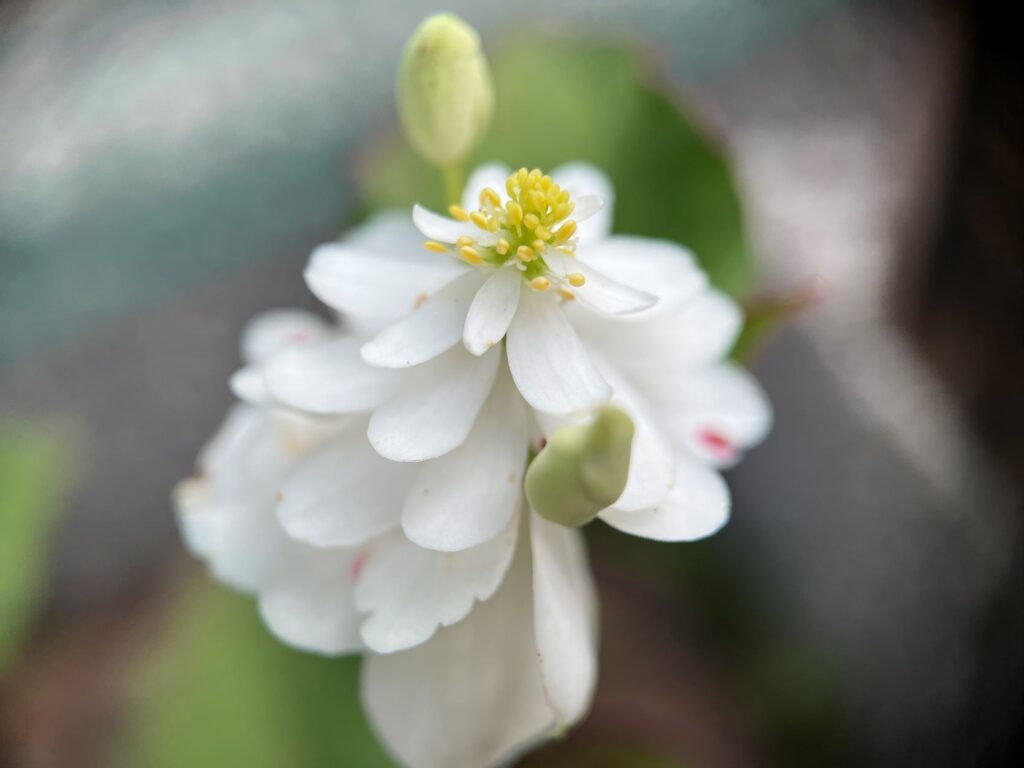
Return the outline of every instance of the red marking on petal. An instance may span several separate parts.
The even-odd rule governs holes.
[[[365,552],[361,552],[352,563],[349,570],[349,580],[354,584],[359,580],[367,562],[369,555]]]
[[[697,439],[701,446],[715,457],[719,459],[728,461],[736,458],[738,452],[731,440],[720,432],[710,427],[706,427],[699,430],[697,434]]]
[[[296,343],[304,343],[310,340],[311,336],[309,332],[305,330],[297,330],[290,333],[289,338],[292,341]]]

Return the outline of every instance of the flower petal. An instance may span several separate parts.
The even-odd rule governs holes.
[[[549,733],[555,720],[544,693],[534,640],[529,555],[529,548],[521,545],[503,584],[492,598],[477,606],[465,620],[438,631],[431,640],[406,652],[368,656],[363,667],[362,691],[365,708],[379,735],[399,762],[419,768],[476,768],[506,762],[516,753]]]
[[[363,360],[370,365],[391,368],[402,368],[417,365],[433,358],[449,349],[461,339],[469,307],[485,279],[484,273],[475,270],[463,274],[439,290],[418,309],[384,330],[373,339],[362,346],[361,353]]]
[[[390,653],[413,647],[427,641],[440,626],[449,626],[463,620],[473,608],[476,601],[489,599],[498,588],[511,562],[516,543],[518,520],[507,521],[504,532],[482,544],[456,553],[435,551],[415,545],[399,532],[381,541],[369,554],[356,588],[356,602],[359,610],[369,614],[362,626],[361,635],[367,646],[378,653]]]
[[[670,387],[665,381],[648,382],[646,388],[652,391],[657,407],[665,413],[664,426],[677,445],[699,458],[721,467],[731,466],[739,460],[741,452],[764,439],[770,429],[772,418],[770,403],[757,381],[744,369],[732,362],[692,370],[677,378]]]
[[[579,531],[549,522],[536,514],[530,516],[530,535],[532,547],[535,633],[545,690],[560,727],[568,727],[583,717],[592,700],[597,674],[597,606],[595,590],[587,561],[582,535]]]
[[[254,405],[263,405],[271,403],[273,399],[265,380],[263,366],[258,364],[250,364],[241,368],[234,373],[229,380],[229,386],[232,392],[239,400]]]
[[[419,461],[438,457],[454,449],[465,440],[492,387],[500,359],[500,349],[495,349],[479,357],[473,356],[459,345],[436,358],[406,371],[397,394],[374,412],[369,424],[368,437],[374,448],[384,457],[400,462]]]
[[[668,495],[655,506],[645,510],[629,511],[613,508],[600,512],[600,518],[621,531],[643,537],[663,541],[691,541],[707,537],[718,531],[729,519],[730,502],[728,488],[716,471],[691,459],[683,458],[677,461],[675,482]]]
[[[657,297],[658,303],[653,312],[662,313],[691,300],[707,287],[707,278],[688,249],[672,241],[635,236],[617,235],[579,250],[579,259],[613,280]]]
[[[475,355],[480,355],[500,342],[506,333],[518,306],[522,278],[518,270],[510,268],[499,268],[487,279],[474,298],[465,319],[463,334],[463,341],[466,349]]]
[[[304,310],[292,309],[280,309],[265,312],[252,319],[246,326],[242,335],[241,347],[243,359],[249,363],[263,362],[282,349],[293,345],[312,343],[326,339],[332,330],[325,319]]]
[[[492,538],[503,530],[519,506],[527,452],[526,415],[507,371],[500,371],[493,391],[464,443],[450,453],[421,465],[406,497],[402,517],[402,526],[407,536],[418,545],[436,550],[457,551],[473,547]]]
[[[461,237],[465,235],[472,237],[481,232],[472,223],[457,221],[449,217],[441,215],[417,204],[413,209],[412,219],[416,227],[424,237],[430,240],[443,243],[453,244]]]
[[[602,240],[610,234],[614,207],[614,188],[605,174],[594,166],[583,163],[570,163],[558,167],[552,170],[551,175],[554,181],[564,188],[569,190],[576,207],[571,218],[578,222],[577,236],[582,244]]]
[[[263,368],[267,387],[273,397],[282,403],[307,412],[320,414],[365,412],[380,404],[394,392],[398,382],[398,376],[392,371],[367,365],[360,356],[358,339],[344,338],[321,344],[290,348],[274,356]]]
[[[505,194],[505,183],[511,172],[508,166],[495,162],[478,166],[470,175],[466,182],[462,199],[462,207],[467,211],[476,210],[480,205],[480,194],[484,188],[490,187],[501,195]]]
[[[636,289],[608,277],[584,261],[553,251],[548,251],[544,258],[555,273],[564,276],[574,273],[582,274],[586,281],[581,287],[571,289],[582,304],[600,313],[617,316],[633,314],[652,307],[658,300],[657,295]]]
[[[321,244],[313,253],[304,274],[308,287],[321,300],[343,314],[392,322],[410,313],[438,289],[466,270],[467,266],[451,258],[430,253],[423,249],[422,242],[416,247],[402,246],[381,253],[349,242]]]
[[[529,404],[541,411],[561,414],[588,411],[611,397],[611,388],[598,372],[561,308],[546,294],[524,291],[520,298],[520,306],[507,333],[506,346],[510,370],[520,392]]]
[[[278,496],[277,517],[287,534],[298,541],[320,547],[355,546],[397,525],[401,515],[402,501],[413,476],[411,467],[384,460],[369,446],[359,425],[355,425],[317,450],[299,463],[285,479]]]
[[[353,564],[361,556],[358,549],[337,549],[323,550],[292,544],[289,555],[259,595],[259,611],[266,625],[283,642],[299,649],[329,655],[337,655],[359,651],[364,647],[359,634],[361,617],[356,608],[351,580]]]

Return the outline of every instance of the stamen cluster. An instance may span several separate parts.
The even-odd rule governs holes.
[[[458,205],[449,206],[448,213],[457,221],[471,223],[481,230],[479,235],[465,234],[452,246],[433,241],[425,242],[426,249],[440,253],[455,253],[469,264],[502,266],[514,259],[514,265],[534,290],[547,291],[553,287],[567,301],[575,298],[570,288],[583,286],[586,278],[579,271],[561,275],[552,270],[544,256],[552,248],[569,257],[575,257],[577,222],[569,218],[575,209],[570,193],[538,169],[521,168],[508,177],[504,186],[508,199],[503,201],[498,192],[488,186],[481,191],[478,209],[471,212]]]

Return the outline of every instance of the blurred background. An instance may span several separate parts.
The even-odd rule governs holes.
[[[592,525],[588,533],[604,606],[601,681],[592,715],[568,738],[524,759],[524,766],[987,766],[1024,764],[1024,154],[1024,81],[1019,42],[991,3],[841,0],[526,0],[518,3],[454,0],[446,6],[480,29],[499,69],[509,42],[542,31],[550,45],[597,41],[622,52],[627,89],[665,94],[684,111],[619,134],[608,163],[642,149],[641,128],[681,154],[650,183],[683,185],[695,206],[679,239],[744,256],[744,277],[721,277],[766,328],[748,357],[777,409],[774,433],[729,477],[735,500],[731,524],[712,540],[679,547],[632,540]],[[238,366],[237,339],[245,320],[268,307],[317,305],[300,278],[308,252],[375,206],[409,194],[395,187],[393,76],[402,43],[434,4],[411,0],[7,0],[0,4],[0,766],[386,765],[357,710],[354,665],[292,654],[263,636],[250,603],[211,586],[178,543],[168,496],[231,403],[226,378]],[[699,206],[712,184],[728,184],[742,206],[742,223]],[[566,129],[587,138],[605,123],[582,118]],[[629,232],[640,219],[624,209],[615,226]],[[596,73],[577,90],[600,92],[606,85]],[[299,717],[316,688],[320,714]]]

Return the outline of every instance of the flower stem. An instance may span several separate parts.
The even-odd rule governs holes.
[[[441,169],[444,188],[444,192],[447,204],[460,204],[464,181],[462,171],[459,164],[452,164]]]

